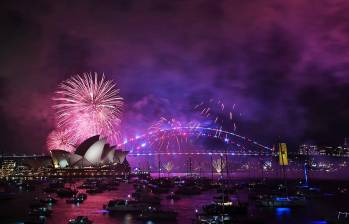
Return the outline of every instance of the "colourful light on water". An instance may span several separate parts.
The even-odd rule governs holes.
[[[276,216],[280,218],[283,216],[288,215],[290,215],[291,211],[291,209],[289,208],[283,207],[279,207],[281,208],[276,208]]]
[[[289,201],[289,198],[285,197],[276,197],[276,199],[275,197],[276,201]],[[281,207],[280,209],[282,209]]]

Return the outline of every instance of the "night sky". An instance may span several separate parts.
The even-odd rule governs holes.
[[[166,1],[162,0],[144,1],[140,0],[104,1],[9,1],[0,3],[0,100],[1,148],[3,152],[47,152],[45,144],[47,134],[54,128],[51,96],[59,83],[72,75],[88,72],[104,72],[107,77],[114,80],[120,88],[126,104],[123,122],[124,132],[142,132],[147,125],[161,116],[186,117],[195,103],[212,98],[223,100],[226,106],[232,108],[234,104],[241,115],[238,119],[238,132],[251,137],[266,145],[271,145],[280,139],[294,146],[304,142],[334,145],[341,144],[344,137],[349,135],[349,2],[332,0],[324,1],[305,1],[301,0],[269,1],[196,0]]]

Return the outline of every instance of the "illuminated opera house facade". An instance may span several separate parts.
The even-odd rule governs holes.
[[[65,169],[108,169],[112,168],[121,172],[129,172],[130,168],[126,157],[128,153],[127,151],[122,151],[115,148],[115,146],[111,146],[107,143],[105,139],[101,139],[99,135],[97,135],[87,139],[83,142],[76,148],[75,153],[71,153],[63,150],[58,149],[50,151],[53,164],[53,167],[60,170]]]
[[[124,176],[129,175],[131,169],[126,157],[128,153],[108,144],[108,143],[98,135],[87,139],[79,145],[73,153],[58,149],[51,150],[49,155],[41,154],[25,155],[0,155],[0,179],[5,178],[52,178],[77,177],[93,177],[116,176]]]

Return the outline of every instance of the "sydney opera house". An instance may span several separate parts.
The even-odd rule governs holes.
[[[56,177],[75,177],[118,176],[122,176],[130,174],[131,169],[126,157],[129,152],[115,148],[115,146],[111,146],[103,139],[98,135],[87,139],[79,145],[73,153],[58,149],[50,150],[50,156],[44,155],[3,155],[1,156],[0,171],[0,178],[5,177],[17,178]]]
[[[104,139],[100,139],[100,135],[96,135],[87,139],[83,142],[76,148],[75,153],[71,153],[66,151],[57,149],[55,150],[51,150],[51,156],[54,168],[62,169],[67,168],[83,168],[110,167],[114,166],[115,167],[120,166],[129,167],[128,163],[126,159],[127,151],[122,151],[115,148],[115,146],[110,146]]]

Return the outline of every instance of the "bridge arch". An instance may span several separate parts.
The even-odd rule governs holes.
[[[125,139],[123,143],[119,144],[118,147],[128,151],[130,156],[165,155],[196,155],[211,154],[248,155],[268,155],[272,154],[273,150],[272,148],[262,144],[250,138],[225,130],[214,128],[198,126],[194,127],[186,126],[178,127],[165,129],[161,129],[157,131],[150,131],[141,135],[136,136],[132,138]],[[219,140],[228,146],[234,146],[232,147],[228,147],[224,150],[205,150],[190,152],[179,149],[177,151],[173,150],[168,151],[159,149],[159,145],[153,144],[162,140],[159,138],[169,138],[172,136],[176,137],[176,135],[184,135],[179,138],[185,137],[186,138],[192,137],[201,138],[210,138]]]

